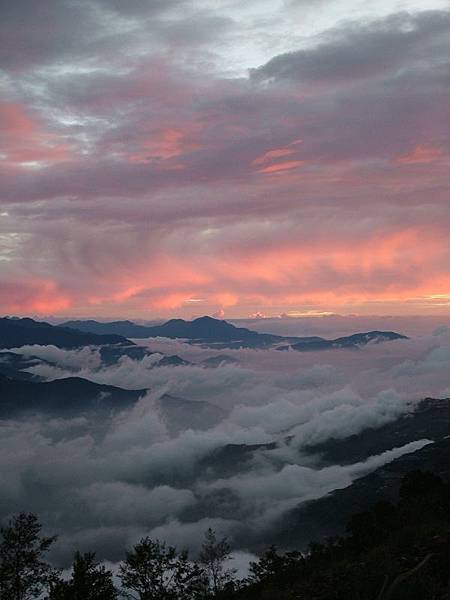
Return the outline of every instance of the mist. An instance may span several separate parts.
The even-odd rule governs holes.
[[[280,519],[299,504],[324,496],[404,454],[416,451],[431,441],[422,438],[355,463],[324,466],[310,448],[331,438],[340,439],[389,423],[410,412],[425,396],[444,397],[449,396],[448,369],[450,358],[450,336],[445,326],[437,332],[433,330],[411,339],[368,346],[360,350],[338,350],[308,353],[245,349],[218,351],[168,339],[134,340],[155,353],[137,361],[124,356],[114,365],[104,366],[96,348],[68,351],[49,346],[26,346],[12,351],[43,361],[27,370],[46,380],[76,376],[98,383],[148,391],[131,408],[100,417],[94,411],[74,416],[33,414],[0,421],[0,475],[4,484],[0,504],[0,517],[5,518],[19,510],[38,512],[47,530],[60,535],[51,556],[58,565],[67,565],[75,549],[96,551],[100,559],[114,563],[122,559],[124,550],[146,534],[196,552],[208,526],[228,537],[237,556],[252,556],[264,543],[269,546]],[[170,427],[163,403],[167,395],[180,401],[207,402],[222,410],[220,421],[202,428]],[[165,354],[176,354],[191,363],[186,366],[157,366],[156,358]],[[203,361],[218,354],[224,358],[215,369],[206,367]],[[238,460],[228,460],[229,447],[238,448]]]

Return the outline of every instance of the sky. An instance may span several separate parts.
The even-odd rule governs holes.
[[[339,314],[450,315],[450,93],[450,4],[441,0],[245,0],[39,0],[0,0],[0,314],[16,314],[148,318],[209,314],[227,317]]]

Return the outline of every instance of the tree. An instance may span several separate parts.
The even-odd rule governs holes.
[[[347,524],[346,528],[351,537],[350,539],[352,546],[357,547],[365,548],[373,546],[377,544],[398,527],[398,512],[395,506],[386,501],[378,501],[370,510],[352,515]]]
[[[142,600],[193,600],[201,597],[204,581],[203,571],[197,565],[190,562],[186,551],[179,554],[173,546],[166,547],[165,543],[145,537],[141,540],[131,552],[127,552],[125,560],[121,563],[119,574],[125,594],[130,598]]]
[[[39,597],[43,592],[57,576],[57,571],[50,566],[43,558],[56,538],[52,537],[41,537],[41,531],[42,527],[36,515],[32,514],[21,513],[11,519],[7,527],[0,529],[1,540],[0,545],[0,597],[9,600],[26,600]]]
[[[52,588],[49,598],[49,600],[116,600],[117,596],[117,591],[112,580],[112,572],[99,564],[95,559],[95,553],[89,553],[81,554],[77,552],[74,558],[71,578],[67,581],[59,580]]]
[[[444,485],[442,480],[439,476],[430,472],[415,470],[406,474],[403,478],[399,493],[401,500],[405,501],[427,495],[432,491],[441,491]]]
[[[225,564],[231,557],[231,548],[225,536],[221,540],[217,540],[216,534],[210,527],[205,534],[205,538],[199,556],[199,563],[204,567],[208,581],[210,591],[215,595],[225,590],[233,587],[235,573],[236,569],[226,569]]]
[[[305,558],[301,552],[296,551],[280,554],[275,546],[271,546],[257,561],[250,563],[250,576],[248,580],[250,583],[254,583],[270,581],[275,581],[281,577],[287,579],[293,574],[298,577],[299,570],[304,566]]]

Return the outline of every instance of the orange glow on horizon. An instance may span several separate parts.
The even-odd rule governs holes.
[[[40,314],[59,313],[72,307],[73,303],[69,295],[58,290],[57,285],[52,281],[44,280],[38,281],[34,280],[26,286],[14,286],[10,291],[6,290],[6,293],[2,294],[0,289],[0,310],[5,314]]]
[[[88,284],[75,292],[60,290],[55,283],[43,280],[31,282],[22,298],[16,300],[13,293],[0,294],[0,304],[2,312],[50,314],[64,313],[76,306],[92,307],[99,314],[137,314],[150,311],[170,315],[178,311],[191,311],[195,304],[197,313],[211,313],[230,308],[238,315],[267,313],[270,307],[280,307],[280,312],[296,311],[300,312],[339,313],[344,307],[356,313],[372,305],[383,312],[383,306],[402,305],[405,313],[450,311],[450,277],[442,273],[440,266],[448,254],[445,235],[433,230],[409,228],[368,238],[362,237],[350,244],[340,239],[326,238],[307,240],[302,244],[287,243],[271,247],[235,248],[226,258],[218,254],[177,256],[164,254],[156,255],[131,269],[107,272],[96,290]]]

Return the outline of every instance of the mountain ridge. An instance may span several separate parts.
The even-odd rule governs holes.
[[[84,332],[75,329],[52,325],[45,322],[36,321],[28,317],[20,318],[0,317],[0,349],[7,349],[19,347],[26,345],[53,345],[60,348],[67,349],[74,349],[92,345],[121,344],[133,345],[134,344],[125,338],[125,337],[113,334],[103,334],[101,335],[90,332]]]
[[[137,325],[129,321],[116,321],[108,323],[101,323],[95,320],[79,321],[67,321],[60,326],[64,327],[73,328],[86,332],[118,333],[120,331],[128,337],[164,337],[174,339],[186,339],[192,342],[208,344],[221,344],[227,347],[261,347],[279,344],[284,344],[277,349],[281,350],[314,351],[327,349],[346,348],[357,348],[370,343],[376,343],[408,338],[404,335],[390,331],[374,331],[358,333],[330,340],[316,336],[301,337],[291,336],[281,336],[268,333],[260,333],[247,328],[237,327],[226,321],[207,316],[203,316],[190,321],[179,319],[172,319],[160,325],[152,326]]]
[[[95,409],[123,409],[128,408],[134,404],[146,393],[146,389],[134,390],[126,390],[116,386],[100,384],[78,377],[70,377],[44,382],[39,382],[15,379],[0,374],[0,418],[7,418],[25,413],[44,413],[49,411],[58,413],[77,412]]]
[[[446,437],[412,452],[399,457],[364,476],[355,480],[347,487],[335,490],[320,498],[306,502],[291,510],[283,519],[278,530],[276,543],[288,548],[306,547],[311,541],[320,542],[329,537],[343,534],[347,523],[352,514],[366,511],[374,504],[381,501],[397,502],[402,478],[408,473],[414,471],[429,471],[450,482],[450,438]]]
[[[269,343],[284,339],[283,337],[270,334],[261,334],[246,328],[239,328],[226,321],[207,316],[203,316],[190,321],[182,319],[171,319],[160,325],[148,326],[135,324],[130,321],[116,321],[108,323],[102,323],[94,320],[80,321],[70,321],[64,322],[59,326],[77,329],[81,331],[102,333],[123,331],[129,337],[165,337],[177,339],[231,341],[255,339],[267,341]]]

